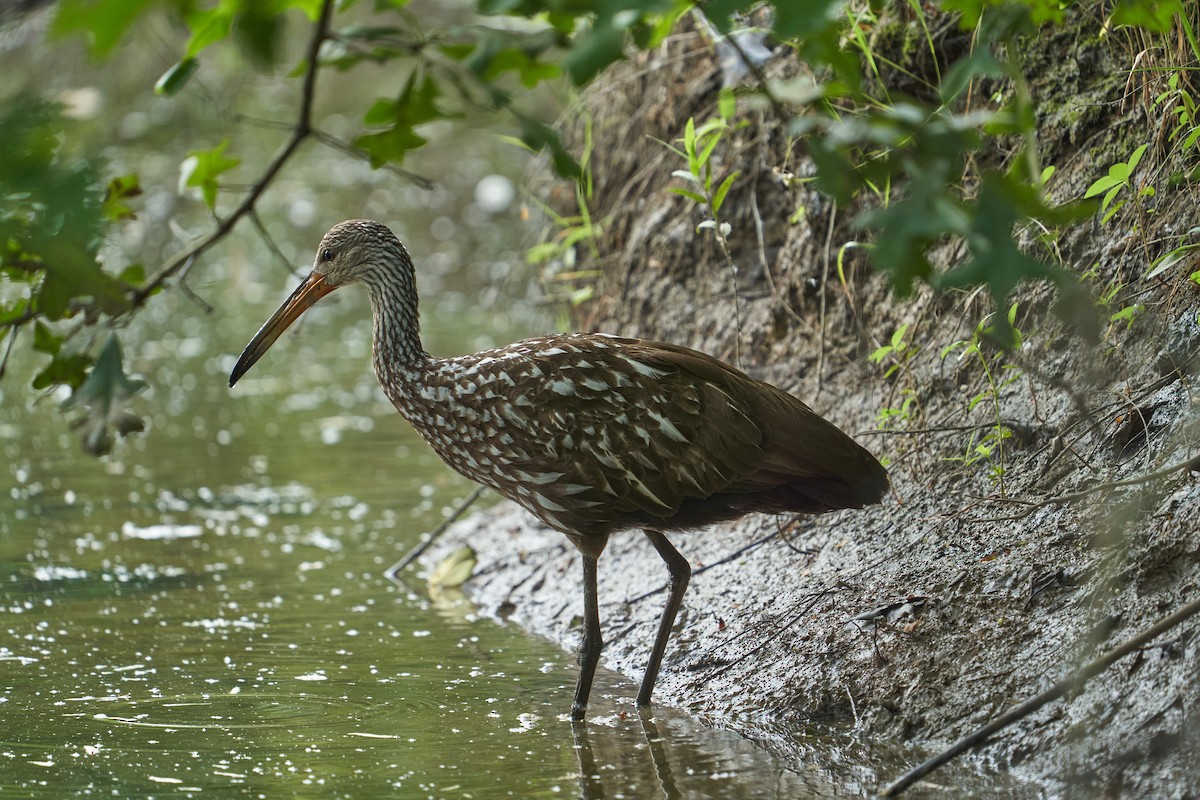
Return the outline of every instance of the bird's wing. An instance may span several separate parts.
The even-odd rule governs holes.
[[[580,347],[578,354],[535,357],[541,374],[517,387],[537,413],[527,415],[523,440],[530,443],[517,457],[524,473],[551,476],[536,488],[553,506],[564,507],[593,520],[640,513],[655,518],[671,517],[686,499],[710,497],[749,477],[763,457],[764,432],[747,413],[743,403],[720,384],[689,368],[687,350],[681,358],[675,352],[627,340],[597,340],[600,346]]]
[[[655,357],[674,363],[707,384],[720,387],[762,432],[761,455],[749,471],[739,475],[725,492],[760,492],[779,486],[801,487],[818,505],[830,508],[855,507],[878,501],[887,486],[886,472],[876,459],[849,436],[798,399],[777,387],[754,379],[717,360],[675,345],[655,343],[649,363],[655,363]]]

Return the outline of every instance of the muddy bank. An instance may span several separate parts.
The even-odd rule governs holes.
[[[889,287],[849,250],[847,281],[837,280],[836,251],[863,234],[849,223],[857,209],[837,209],[796,178],[808,172],[802,149],[767,112],[743,111],[748,123],[717,152],[723,172],[742,172],[726,201],[736,280],[711,239],[695,231],[703,216],[692,203],[667,192],[677,165],[661,143],[679,138],[687,119],[715,115],[718,74],[706,41],[683,29],[658,50],[612,70],[586,100],[594,139],[592,217],[603,222],[594,260],[580,252],[581,266],[603,270],[597,300],[585,307],[577,327],[679,342],[713,353],[793,392],[889,462],[894,494],[880,507],[813,518],[748,518],[741,523],[674,537],[696,569],[655,696],[753,736],[811,722],[850,726],[862,737],[924,749],[943,747],[1200,595],[1200,479],[1186,470],[1166,470],[1196,455],[1200,438],[1198,293],[1188,263],[1148,281],[1149,261],[1171,234],[1194,225],[1192,188],[1163,180],[1140,237],[1130,237],[1130,222],[1086,223],[1056,233],[1054,247],[1064,266],[1089,277],[1099,296],[1115,286],[1111,310],[1139,303],[1132,325],[1108,323],[1101,346],[1089,347],[1062,330],[1049,312],[1052,289],[1027,286],[1017,297],[1024,344],[1018,356],[969,356],[961,345],[991,309],[980,293],[892,298]],[[1042,708],[983,749],[979,759],[1037,780],[1059,796],[1195,797],[1200,789],[1200,639],[1195,619],[1119,662],[1072,696]],[[1124,54],[1090,36],[1063,36],[1047,46],[1055,63],[1030,67],[1039,102],[1043,153],[1055,166],[1054,199],[1073,199],[1131,149],[1129,136],[1150,126],[1143,105],[1118,103]],[[455,528],[430,559],[464,542],[486,543],[466,591],[486,611],[571,647],[579,640],[579,560],[562,537],[535,528],[522,511],[503,505]],[[663,600],[665,571],[644,538],[634,532],[613,538],[600,566],[606,666],[638,679]],[[911,349],[891,374],[866,358],[904,324]],[[949,245],[938,256],[947,264],[964,255]],[[770,66],[781,75],[797,68],[783,61]],[[999,420],[1008,435],[988,441]]]

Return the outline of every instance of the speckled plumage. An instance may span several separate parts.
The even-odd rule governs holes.
[[[383,224],[356,219],[336,225],[321,242],[313,272],[248,345],[231,377],[231,386],[303,310],[337,286],[357,281],[367,285],[374,317],[374,367],[388,398],[449,466],[518,503],[549,526],[569,536],[583,555],[586,627],[573,715],[581,719],[601,645],[595,593],[596,563],[611,532],[643,528],[671,571],[672,591],[637,701],[647,703],[690,569],[662,532],[701,526],[756,511],[817,513],[878,503],[887,487],[886,472],[866,450],[794,397],[704,354],[674,345],[595,334],[568,334],[525,340],[500,348],[448,359],[429,357],[420,343],[414,269],[405,248]]]

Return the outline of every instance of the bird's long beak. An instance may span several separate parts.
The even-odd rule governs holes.
[[[313,305],[322,297],[332,291],[337,287],[326,282],[325,277],[314,271],[300,284],[292,294],[265,323],[243,351],[231,374],[229,386],[233,387],[240,378],[270,347],[276,340],[303,312]]]

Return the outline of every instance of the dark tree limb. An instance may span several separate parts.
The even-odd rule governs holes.
[[[942,766],[961,754],[984,743],[996,733],[1038,710],[1043,706],[1071,692],[1079,691],[1090,680],[1124,656],[1144,647],[1161,634],[1200,612],[1200,599],[1184,606],[1127,641],[1099,657],[1055,684],[1049,689],[1012,709],[976,731],[960,739],[945,750],[921,764],[886,787],[878,795],[882,798],[896,797],[925,775]]]

